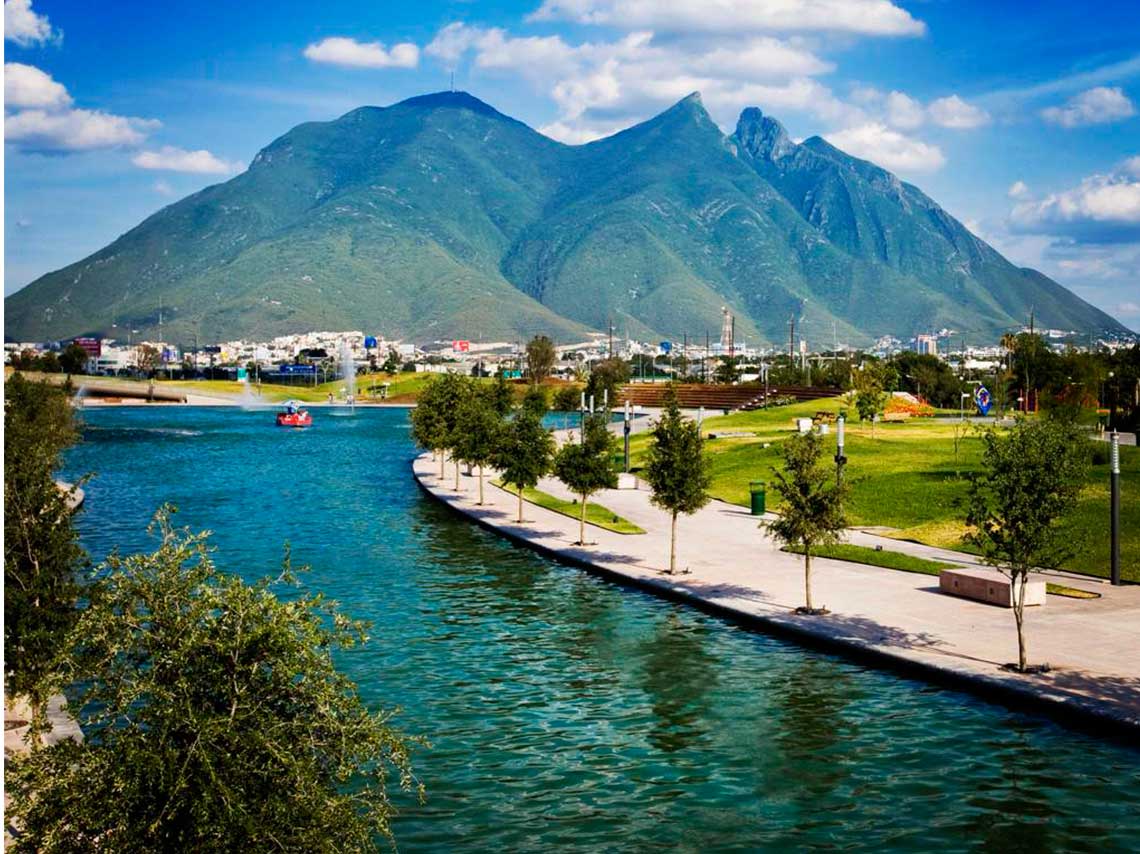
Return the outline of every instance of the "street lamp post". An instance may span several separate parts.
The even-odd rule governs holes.
[[[627,474],[630,470],[630,445],[631,423],[631,405],[629,400],[625,400],[624,424],[623,428],[624,432],[624,469]]]
[[[1119,537],[1120,474],[1119,447],[1119,434],[1114,429],[1110,438],[1110,521],[1111,535],[1110,558],[1110,577],[1112,585],[1117,586],[1121,585],[1120,570]]]

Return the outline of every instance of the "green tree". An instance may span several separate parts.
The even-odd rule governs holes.
[[[618,394],[622,386],[630,380],[630,368],[628,363],[619,357],[613,356],[600,361],[593,366],[586,387],[587,398],[594,397],[595,407],[601,408],[605,402],[611,407],[616,406]]]
[[[555,394],[553,403],[555,411],[564,412],[571,412],[579,410],[582,390],[580,387],[573,385],[566,385],[559,388]]]
[[[35,716],[41,716],[48,696],[42,690],[58,649],[75,620],[78,591],[75,574],[84,559],[72,521],[71,494],[60,489],[54,478],[62,450],[74,442],[77,434],[67,388],[29,381],[16,373],[5,383],[4,476],[4,547],[5,569],[4,610],[5,685],[8,696],[26,696]]]
[[[68,374],[85,374],[87,364],[89,357],[87,351],[77,343],[73,342],[61,353],[59,359],[60,365],[63,371]]]
[[[135,366],[139,372],[146,376],[152,376],[161,364],[161,354],[157,348],[150,344],[142,344],[135,348],[134,360]]]
[[[518,499],[518,523],[523,523],[523,493],[526,488],[532,488],[550,471],[555,451],[555,443],[552,435],[543,425],[541,416],[528,409],[524,405],[523,409],[503,428],[491,465],[500,470],[503,482],[516,488]]]
[[[444,478],[445,453],[449,447],[458,405],[464,391],[464,379],[455,374],[438,375],[428,382],[418,397],[416,406],[411,413],[412,437],[419,446],[439,456],[440,466],[440,478]]]
[[[551,339],[544,335],[536,335],[526,344],[526,368],[531,383],[535,385],[541,384],[550,375],[557,357],[555,347]]]
[[[478,469],[478,505],[484,504],[484,466],[491,463],[499,443],[503,425],[502,416],[496,408],[497,396],[493,387],[488,389],[472,388],[463,396],[457,409],[450,446],[456,459]]]
[[[529,388],[523,398],[521,405],[522,410],[536,416],[540,419],[549,411],[549,396],[546,389],[542,386],[534,385]]]
[[[580,538],[577,545],[587,545],[585,538],[585,524],[587,500],[590,496],[603,489],[617,487],[617,477],[612,464],[612,437],[607,428],[607,420],[604,414],[590,415],[584,420],[582,442],[570,441],[559,450],[554,461],[554,474],[580,499]]]
[[[486,392],[488,400],[493,410],[501,416],[505,417],[513,410],[515,401],[513,389],[500,371],[496,376],[493,384]]]
[[[386,359],[382,366],[381,370],[385,373],[390,374],[395,374],[399,372],[401,366],[399,352],[394,348],[389,348]]]
[[[784,471],[773,469],[775,475],[774,488],[782,500],[781,512],[778,519],[768,524],[768,529],[778,541],[803,552],[805,579],[805,607],[796,610],[808,614],[822,613],[813,607],[811,577],[812,550],[817,546],[837,543],[847,522],[842,508],[846,487],[835,483],[834,471],[823,463],[823,440],[818,434],[811,432],[792,436],[783,445]]]
[[[1027,669],[1027,651],[1024,627],[1024,597],[1029,574],[1043,567],[1055,567],[1073,554],[1077,546],[1072,531],[1062,523],[1074,507],[1083,484],[1088,464],[1088,443],[1074,423],[1054,420],[1034,421],[1021,420],[1004,435],[992,428],[983,433],[984,448],[981,471],[971,481],[968,495],[966,520],[970,529],[965,538],[979,548],[984,560],[1010,578],[1013,589],[1013,607],[1019,647],[1018,669],[1023,672]]]
[[[413,741],[391,727],[391,713],[368,711],[352,682],[334,667],[333,654],[366,641],[366,626],[343,615],[320,594],[299,593],[287,560],[281,576],[248,584],[215,568],[204,536],[172,531],[164,510],[156,517],[162,542],[155,553],[112,558],[91,578],[88,600],[62,654],[56,689],[71,686],[69,706],[78,716],[87,738],[35,749],[9,766],[10,814],[22,831],[12,848],[16,852],[301,850],[306,851],[374,851],[377,835],[391,837],[387,782],[393,772],[404,790],[419,789],[408,760]],[[289,590],[286,602],[274,593],[278,585]]]
[[[856,371],[854,377],[855,407],[861,421],[869,420],[871,424],[871,434],[874,439],[876,419],[883,413],[887,402],[886,384],[889,379],[887,369],[882,362],[872,361]]]
[[[714,382],[722,384],[735,384],[740,378],[739,361],[738,357],[722,356],[717,365],[714,374]]]
[[[644,475],[652,490],[651,502],[671,513],[671,529],[669,573],[674,573],[676,566],[676,527],[678,514],[692,514],[707,504],[710,499],[708,492],[711,480],[708,463],[704,455],[699,425],[682,417],[675,394],[671,388],[666,399],[666,404],[653,430]]]

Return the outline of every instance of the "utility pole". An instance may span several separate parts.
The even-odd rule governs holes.
[[[847,459],[844,454],[845,444],[845,419],[843,415],[838,415],[836,435],[837,437],[837,450],[835,454],[837,486],[841,487],[843,479],[843,468],[847,461]]]
[[[609,358],[613,359],[613,326],[612,319],[610,319],[609,324]]]
[[[731,327],[729,351],[730,359],[735,359],[735,315],[731,315]]]
[[[1121,585],[1120,568],[1119,539],[1120,518],[1120,472],[1119,449],[1119,433],[1114,429],[1110,438],[1110,521],[1111,535],[1110,558],[1110,579],[1112,585],[1117,586]]]
[[[710,336],[706,328],[706,337],[705,356],[702,373],[704,383],[708,383],[708,363],[710,356]]]
[[[795,329],[795,316],[793,312],[789,319],[789,358],[794,369],[794,351]]]

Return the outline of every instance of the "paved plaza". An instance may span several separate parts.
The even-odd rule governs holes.
[[[485,483],[486,505],[479,507],[476,478],[462,474],[459,491],[454,490],[454,467],[449,463],[441,481],[438,463],[425,453],[413,462],[414,476],[428,492],[470,517],[532,547],[604,573],[772,629],[800,634],[953,681],[962,681],[1004,697],[1129,728],[1140,727],[1140,585],[1113,587],[1099,580],[1065,573],[1045,573],[1046,579],[1101,594],[1101,598],[1084,600],[1050,595],[1046,606],[1026,609],[1029,662],[1050,664],[1050,673],[1030,676],[1004,672],[1000,666],[1017,659],[1016,634],[1012,610],[942,594],[936,577],[820,558],[813,559],[813,600],[831,611],[828,616],[810,617],[792,613],[805,600],[802,557],[782,552],[747,509],[715,500],[697,514],[678,519],[678,575],[668,576],[669,515],[651,505],[647,489],[611,490],[596,495],[594,500],[646,530],[646,535],[622,535],[587,525],[588,547],[577,546],[578,520],[526,503],[526,524],[516,524],[517,496]],[[969,555],[881,537],[869,532],[850,532],[849,542],[969,565],[975,561]],[[562,483],[547,477],[537,487],[549,494],[570,497]]]

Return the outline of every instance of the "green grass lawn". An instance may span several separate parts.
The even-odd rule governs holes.
[[[644,530],[601,505],[593,502],[586,502],[586,519],[588,523],[619,534],[645,534]],[[536,489],[524,489],[523,496],[525,500],[544,508],[572,518],[577,521],[580,517],[580,505],[574,500],[565,500]],[[500,480],[493,480],[492,484],[514,495],[518,496],[514,489],[504,485]]]
[[[896,570],[935,576],[939,575],[942,570],[954,568],[959,565],[926,559],[903,553],[887,550],[882,550],[850,544],[841,543],[836,545],[818,547],[813,550],[813,556],[828,558]],[[1087,599],[1101,598],[1099,594],[1060,584],[1050,582],[1046,584],[1046,593],[1070,598]],[[799,547],[785,547],[784,551],[803,555],[803,549]]]
[[[961,441],[956,462],[954,448],[955,423],[914,418],[901,423],[878,423],[873,440],[869,424],[847,423],[845,475],[852,491],[847,513],[853,526],[887,526],[898,529],[890,535],[946,548],[968,550],[962,541],[966,474],[979,470],[983,443],[972,429]],[[795,417],[811,417],[818,412],[838,412],[842,405],[839,397],[705,419],[704,432],[747,431],[755,435],[737,438],[719,438],[706,443],[713,474],[712,495],[740,506],[748,506],[750,480],[772,481],[772,469],[781,465],[780,443],[793,434]],[[1091,467],[1087,484],[1068,524],[1075,542],[1081,543],[1077,555],[1065,564],[1066,569],[1102,577],[1109,572],[1109,482],[1107,464]],[[1124,578],[1140,582],[1140,449],[1122,446],[1121,565]],[[632,437],[633,466],[642,465],[650,437],[644,434]],[[769,489],[766,507],[779,513],[780,501]],[[834,425],[826,441],[829,455],[835,453]]]
[[[356,381],[358,398],[367,398],[372,385],[378,386],[385,382],[389,383],[388,398],[409,402],[420,391],[432,375],[426,372],[389,375],[379,373],[359,375]],[[345,384],[342,378],[311,386],[296,386],[268,383],[261,383],[261,400],[268,403],[277,403],[292,399],[308,402],[326,402],[330,392],[340,402]],[[243,385],[235,381],[223,380],[200,380],[194,381],[177,380],[173,381],[159,381],[158,387],[175,389],[192,394],[236,396],[242,393]]]

